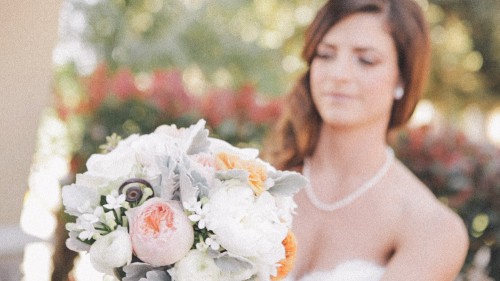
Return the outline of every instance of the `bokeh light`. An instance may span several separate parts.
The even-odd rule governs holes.
[[[487,136],[491,143],[495,144],[498,147],[500,147],[500,107],[498,107],[492,111],[489,115],[487,123]]]
[[[419,102],[410,120],[409,121],[409,126],[416,127],[418,127],[431,124],[431,123],[434,119],[436,114],[436,110],[431,101],[424,99]]]

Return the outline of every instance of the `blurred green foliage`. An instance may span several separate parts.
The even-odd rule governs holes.
[[[176,68],[184,70],[187,87],[194,92],[202,93],[208,85],[231,88],[236,88],[250,82],[256,86],[259,92],[269,95],[280,95],[287,91],[304,66],[300,58],[304,30],[313,18],[315,11],[326,1],[322,0],[307,1],[303,0],[279,1],[275,0],[221,0],[215,1],[195,0],[66,0],[61,19],[61,33],[59,59],[61,64],[75,62],[79,71],[88,73],[99,63],[104,62],[112,68],[128,67],[134,71],[148,71],[158,68]],[[434,57],[431,76],[426,96],[448,114],[455,114],[472,102],[488,109],[499,104],[500,95],[500,0],[418,0],[424,9],[431,25]]]
[[[451,115],[458,113],[466,106],[472,103],[479,105],[482,109],[490,109],[499,104],[500,98],[500,0],[432,0],[427,10],[427,15],[431,25],[431,31],[433,46],[433,69],[429,85],[427,96],[445,112]]]
[[[221,0],[215,1],[193,0],[139,0],[135,1],[113,0],[96,0],[90,1],[66,0],[62,15],[60,46],[65,49],[62,62],[75,61],[81,71],[92,68],[92,64],[104,62],[113,68],[126,66],[135,71],[147,71],[158,68],[169,68],[173,67],[185,70],[188,76],[199,76],[202,81],[219,86],[238,87],[249,82],[256,84],[261,92],[275,95],[283,93],[288,87],[290,77],[302,67],[297,56],[302,46],[301,37],[305,27],[311,20],[315,11],[322,1],[295,0],[291,1],[263,0],[248,1],[238,0]],[[79,53],[76,49],[68,55],[70,43],[76,41],[80,42],[79,47],[88,51]]]

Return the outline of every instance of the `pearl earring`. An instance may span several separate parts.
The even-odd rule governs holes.
[[[400,100],[404,95],[404,91],[403,87],[399,86],[398,86],[395,91],[394,96],[394,97],[396,100]]]

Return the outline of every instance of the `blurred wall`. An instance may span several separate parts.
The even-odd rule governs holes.
[[[35,149],[37,129],[43,108],[50,104],[52,71],[52,50],[56,43],[60,0],[31,1],[25,0],[16,1],[2,1],[0,11],[0,18],[2,22],[0,26],[0,199],[0,236],[3,241],[0,245],[0,280],[5,281],[21,280],[22,273],[20,267],[23,259],[24,245],[32,239],[22,232],[19,224],[23,201],[23,197],[28,188],[28,177],[31,163]]]
[[[19,0],[15,1],[2,1],[0,12],[1,23],[0,28],[0,174],[0,192],[2,200],[0,206],[0,233],[2,227],[18,225],[22,206],[22,199],[27,189],[29,170],[35,146],[37,130],[42,109],[50,103],[52,70],[52,50],[56,43],[60,0],[50,0],[38,1]]]

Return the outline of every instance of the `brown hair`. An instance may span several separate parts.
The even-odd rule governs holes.
[[[316,55],[316,48],[330,28],[347,16],[357,13],[374,13],[384,15],[391,35],[394,41],[398,54],[398,63],[400,75],[403,83],[405,94],[402,99],[394,101],[388,128],[393,129],[407,122],[414,110],[416,105],[422,94],[428,73],[430,53],[430,43],[427,24],[421,9],[413,0],[329,0],[318,12],[305,34],[305,46],[302,53],[302,57],[307,64],[308,68],[304,75],[299,79],[287,98],[287,103],[283,114],[266,146],[265,156],[279,169],[289,169],[302,164],[303,159],[314,152],[319,135],[322,120],[312,101],[309,80],[310,66]]]

